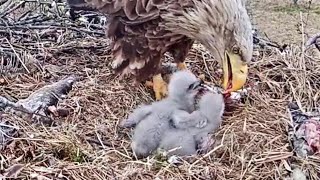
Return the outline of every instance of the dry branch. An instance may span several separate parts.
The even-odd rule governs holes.
[[[84,49],[89,49],[96,52],[97,54],[103,52],[108,44],[105,44],[105,34],[103,26],[107,19],[99,14],[92,12],[78,12],[79,18],[76,22],[72,21],[68,14],[69,10],[66,8],[65,3],[60,3],[45,1],[25,0],[23,1],[7,1],[0,3],[0,74],[6,75],[21,72],[25,73],[40,72],[44,71],[40,64],[48,64],[48,60],[54,57],[58,56],[62,53],[67,53],[71,54]]]
[[[279,50],[280,52],[284,52],[282,51],[289,45],[285,44],[281,45],[276,42],[274,42],[268,39],[263,38],[260,34],[259,36],[257,29],[253,30],[253,43],[258,46],[259,46],[259,48],[263,49],[267,47],[273,48]],[[265,36],[267,36],[266,33]]]
[[[4,149],[9,142],[17,135],[19,128],[6,119],[7,114],[14,114],[21,118],[25,120],[31,119],[36,121],[40,121],[41,123],[50,124],[53,122],[49,115],[53,114],[55,116],[65,116],[68,112],[63,109],[57,108],[57,105],[60,99],[64,99],[69,92],[72,88],[72,86],[76,80],[74,77],[69,77],[49,85],[47,85],[37,90],[30,94],[28,98],[19,100],[17,102],[13,102],[4,97],[0,96],[0,110],[3,109],[4,113],[0,113],[0,149]]]
[[[0,108],[3,108],[5,112],[11,112],[18,115],[23,117],[25,115],[32,116],[32,118],[48,118],[48,115],[53,114],[57,116],[62,115],[56,107],[60,99],[64,99],[71,89],[73,84],[77,80],[73,77],[68,77],[68,78],[61,80],[50,85],[47,85],[37,90],[31,94],[28,98],[20,100],[16,102],[12,102],[4,97],[0,96]]]

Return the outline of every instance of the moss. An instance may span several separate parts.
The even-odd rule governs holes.
[[[63,160],[69,160],[69,161],[81,163],[86,161],[87,160],[87,156],[82,152],[81,151],[80,149],[76,147],[71,145],[68,145],[64,147],[60,147],[53,150],[53,153],[56,158]]]
[[[76,151],[73,151],[71,158],[73,162],[76,162],[81,163],[86,161],[86,155],[79,150],[81,149],[76,148],[78,149],[73,149]]]

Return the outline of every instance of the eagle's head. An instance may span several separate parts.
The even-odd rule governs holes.
[[[161,15],[164,20],[164,26],[169,30],[175,33],[183,34],[203,44],[221,64],[223,68],[223,74],[222,87],[229,92],[238,90],[245,84],[248,73],[248,65],[252,58],[253,46],[252,26],[244,4],[243,0],[192,0],[194,4],[179,10],[172,10],[168,9]]]

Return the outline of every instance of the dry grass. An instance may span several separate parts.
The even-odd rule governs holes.
[[[299,29],[301,29],[300,12],[302,12],[303,18],[304,26],[306,26],[305,33],[310,36],[314,34],[319,32],[320,24],[318,20],[320,17],[320,1],[316,0],[312,0],[311,6],[307,3],[311,0],[298,0],[298,6],[293,5],[293,0],[284,0],[280,1],[270,0],[249,0],[248,5],[250,9],[252,21],[256,26],[256,28],[263,32],[267,34],[269,38],[282,44],[283,43],[295,44],[300,45],[301,41],[301,35]]]
[[[30,123],[29,119],[19,119],[9,114],[3,115],[1,122],[6,121],[19,128],[18,134],[12,138],[12,142],[1,152],[0,171],[4,172],[8,168],[16,164],[23,164],[24,167],[18,177],[22,179],[42,178],[57,179],[204,179],[282,179],[290,174],[289,168],[295,166],[300,167],[310,175],[310,179],[319,179],[320,165],[320,156],[309,157],[309,161],[295,157],[291,149],[287,135],[287,127],[291,124],[287,109],[288,102],[297,101],[303,110],[309,110],[315,107],[320,107],[319,91],[320,63],[320,54],[308,52],[302,53],[300,46],[292,45],[285,57],[276,52],[266,53],[260,52],[260,56],[255,58],[251,66],[248,85],[254,88],[243,102],[236,105],[224,115],[223,125],[215,135],[220,140],[215,150],[203,156],[186,157],[182,166],[174,167],[157,157],[152,157],[142,160],[134,160],[130,148],[130,130],[118,128],[118,123],[135,107],[140,103],[153,101],[153,95],[151,91],[143,86],[136,87],[129,81],[117,79],[110,68],[110,58],[106,49],[96,49],[86,50],[75,48],[72,53],[64,50],[75,45],[82,46],[90,42],[93,46],[98,43],[107,46],[108,42],[100,38],[77,39],[73,41],[66,36],[62,44],[52,44],[48,47],[41,47],[47,58],[42,64],[53,74],[34,72],[0,76],[5,81],[0,88],[1,94],[16,99],[27,97],[33,89],[37,88],[70,74],[77,74],[82,80],[76,83],[68,98],[59,104],[69,110],[71,114],[65,118],[55,118],[55,126]],[[219,68],[208,53],[201,45],[196,44],[189,56],[187,62],[191,70],[197,74],[204,73],[207,80],[216,83],[219,78],[218,73],[212,73]]]

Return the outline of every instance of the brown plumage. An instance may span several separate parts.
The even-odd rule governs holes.
[[[72,7],[82,8],[89,7],[108,15],[110,19],[106,30],[107,36],[113,40],[112,46],[113,60],[112,66],[116,71],[124,74],[131,73],[135,75],[136,80],[141,81],[145,80],[151,76],[156,75],[161,64],[161,60],[165,52],[171,52],[176,63],[183,63],[191,47],[195,40],[201,43],[220,61],[225,58],[225,53],[227,52],[238,55],[240,60],[245,64],[251,60],[252,52],[252,41],[251,26],[249,18],[241,0],[68,0],[69,5]],[[225,87],[229,83],[229,74],[226,80]],[[238,60],[235,64],[240,66]],[[237,74],[232,74],[235,79]],[[240,82],[241,87],[245,82]],[[225,74],[229,71],[225,69]]]

